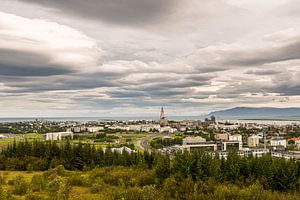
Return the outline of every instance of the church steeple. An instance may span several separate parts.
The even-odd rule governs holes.
[[[160,119],[160,120],[165,119],[164,110],[163,106],[162,108],[161,106]]]
[[[165,108],[161,107],[160,117],[160,121],[159,119],[160,126],[167,126],[168,124],[168,122],[165,116],[164,109]]]

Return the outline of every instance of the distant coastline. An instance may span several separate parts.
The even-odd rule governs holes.
[[[274,118],[248,118],[236,119],[239,120],[246,120],[261,121],[300,121],[300,116],[299,119],[288,119]]]

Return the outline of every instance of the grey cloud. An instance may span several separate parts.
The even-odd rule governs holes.
[[[51,63],[50,59],[45,56],[34,53],[12,50],[4,49],[0,49],[0,75],[13,76],[46,76],[57,75],[68,74],[76,72],[76,71],[69,68],[65,66],[52,64]]]
[[[77,74],[59,76],[47,77],[42,77],[19,79],[15,79],[15,77],[10,77],[10,81],[4,84],[8,87],[12,87],[11,92],[16,93],[35,93],[49,91],[72,90],[91,89],[103,87],[116,87],[116,86],[120,87],[121,85],[112,77],[99,76],[99,74],[84,74],[81,73]]]
[[[250,50],[247,52],[232,52],[224,58],[223,64],[231,66],[233,65],[238,66],[246,66],[261,65],[269,63],[279,62],[283,61],[300,59],[300,39],[299,41],[288,44],[278,47],[271,47],[263,49],[258,49]]]
[[[293,16],[299,17],[300,15],[300,2],[297,0],[287,0],[285,4],[282,5],[275,9],[274,10],[275,13],[279,13],[286,17]]]
[[[256,99],[260,99],[259,95],[263,95],[263,96],[267,97],[271,94],[278,94],[281,96],[296,96],[300,95],[300,81],[299,79],[300,73],[295,73],[283,72],[279,74],[275,74],[270,76],[271,80],[269,81],[263,81],[263,82],[251,80],[241,79],[236,78],[235,82],[229,79],[227,87],[222,88],[214,93],[220,98],[231,98],[238,99],[243,98],[243,94],[250,94],[256,98]],[[278,97],[274,97],[275,99]]]
[[[167,16],[175,5],[180,2],[184,2],[181,0],[83,0],[29,0],[19,0],[21,1],[34,3],[42,5],[47,7],[51,7],[64,12],[81,16],[88,18],[95,19],[99,19],[108,22],[116,23],[133,24],[140,24],[151,23],[154,21],[158,21]]]
[[[263,70],[265,69],[261,70],[249,70],[245,72],[245,74],[260,75],[264,76],[265,75],[273,75],[281,73],[279,70],[267,69]]]

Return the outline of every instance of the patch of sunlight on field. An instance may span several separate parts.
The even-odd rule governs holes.
[[[1,175],[5,177],[8,182],[8,180],[12,180],[16,177],[19,176],[23,176],[26,181],[30,182],[33,176],[39,174],[39,175],[43,173],[44,172],[36,172],[14,171],[0,171],[0,175]]]
[[[126,138],[140,138],[147,137],[155,135],[153,134],[147,133],[135,134],[121,133],[118,133],[114,134],[106,134],[109,136],[114,136]]]
[[[30,141],[35,140],[43,140],[44,138],[44,134],[30,133],[28,134],[3,134],[1,135],[8,136],[13,136],[13,138],[1,138],[0,141],[0,149],[1,149],[5,148],[8,144],[12,144],[15,140],[17,142],[26,140]]]

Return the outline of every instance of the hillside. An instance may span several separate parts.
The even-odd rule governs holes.
[[[219,111],[212,112],[208,115],[211,116],[213,115],[218,118],[235,119],[270,119],[291,120],[299,120],[300,118],[300,108],[275,108],[263,107],[259,108],[243,107],[235,107],[237,108],[233,108]]]

